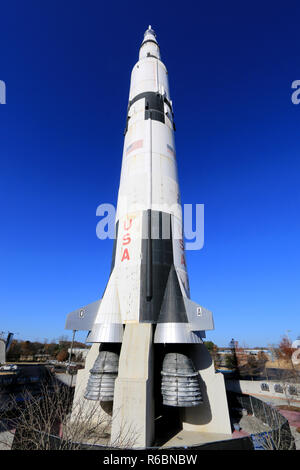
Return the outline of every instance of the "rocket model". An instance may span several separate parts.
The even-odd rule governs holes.
[[[190,300],[189,284],[184,250],[182,212],[178,179],[174,135],[175,127],[172,101],[170,97],[167,70],[160,58],[160,50],[154,30],[149,25],[139,50],[139,59],[132,71],[126,123],[121,174],[115,225],[115,236],[110,276],[102,299],[70,313],[67,318],[66,329],[88,331],[88,343],[101,343],[99,354],[91,370],[85,394],[86,399],[105,401],[113,400],[114,382],[118,374],[118,358],[123,339],[124,330],[128,324],[145,323],[152,324],[154,348],[156,344],[167,345],[161,365],[161,391],[164,405],[173,406],[197,406],[202,400],[196,372],[191,360],[185,352],[184,345],[204,343],[205,331],[214,329],[212,313]]]

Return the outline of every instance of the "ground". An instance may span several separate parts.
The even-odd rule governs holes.
[[[14,436],[14,432],[15,430],[11,428],[5,420],[1,420],[0,423],[0,451],[5,450],[10,450],[11,448]]]
[[[239,424],[241,428],[238,432],[236,429],[233,433],[233,438],[239,438],[247,436],[251,434],[267,431],[270,429],[268,425],[266,425],[256,418],[257,417],[246,415],[248,416],[242,416],[238,424]],[[281,407],[277,407],[278,411],[285,417],[287,418],[290,426],[291,431],[295,440],[296,449],[300,451],[300,434],[297,430],[298,427],[300,430],[300,408],[298,412],[296,407],[292,408],[292,410],[282,409]],[[288,408],[287,406],[283,408]]]
[[[234,430],[232,437],[234,438],[238,438],[248,436],[251,434],[262,432],[271,430],[269,426],[263,423],[257,418],[254,416],[247,415],[241,417],[238,423],[241,429],[239,430]]]
[[[300,411],[296,411],[293,407],[289,407],[293,410],[282,409],[281,407],[278,407],[279,412],[288,419],[291,431],[295,440],[296,449],[300,451],[300,434],[296,429],[298,428],[300,431]]]
[[[300,365],[292,365],[291,361],[289,360],[287,361],[282,359],[278,359],[278,360],[271,361],[267,361],[265,364],[265,368],[272,368],[270,369],[276,368],[300,372]]]

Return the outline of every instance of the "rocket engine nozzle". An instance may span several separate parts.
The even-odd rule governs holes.
[[[115,380],[118,373],[119,356],[116,352],[105,350],[101,350],[98,355],[93,367],[90,371],[90,375],[84,397],[89,400],[109,401],[113,401]]]
[[[162,377],[161,391],[163,398],[163,404],[168,406],[181,407],[186,407],[197,406],[203,402],[200,389],[199,376],[190,358],[183,354],[177,353],[167,353],[165,356],[161,373]]]

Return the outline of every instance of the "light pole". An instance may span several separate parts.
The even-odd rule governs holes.
[[[67,369],[67,373],[70,373],[69,369],[70,369],[71,356],[72,354],[73,346],[76,330],[73,330],[73,335],[71,345],[69,356],[69,359]]]

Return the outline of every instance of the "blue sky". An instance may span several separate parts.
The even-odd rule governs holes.
[[[0,47],[1,51],[0,79],[6,82],[8,104],[0,106],[0,180],[1,185],[0,280],[1,317],[0,330],[18,332],[17,338],[34,340],[53,339],[69,333],[63,329],[67,312],[100,298],[107,282],[111,262],[112,240],[100,241],[96,236],[96,208],[101,202],[116,203],[119,182],[125,121],[131,69],[138,59],[138,49],[145,30],[150,23],[156,31],[163,60],[168,69],[177,130],[175,134],[182,202],[205,204],[205,243],[202,250],[186,252],[192,298],[214,312],[215,330],[206,336],[220,346],[227,345],[232,337],[249,346],[276,344],[288,329],[291,339],[300,334],[300,304],[299,287],[300,253],[299,193],[300,147],[299,135],[300,107],[291,102],[291,83],[300,78],[299,55],[299,6],[295,3],[247,2],[151,2],[151,10],[144,2],[57,1],[12,0],[1,5]]]

